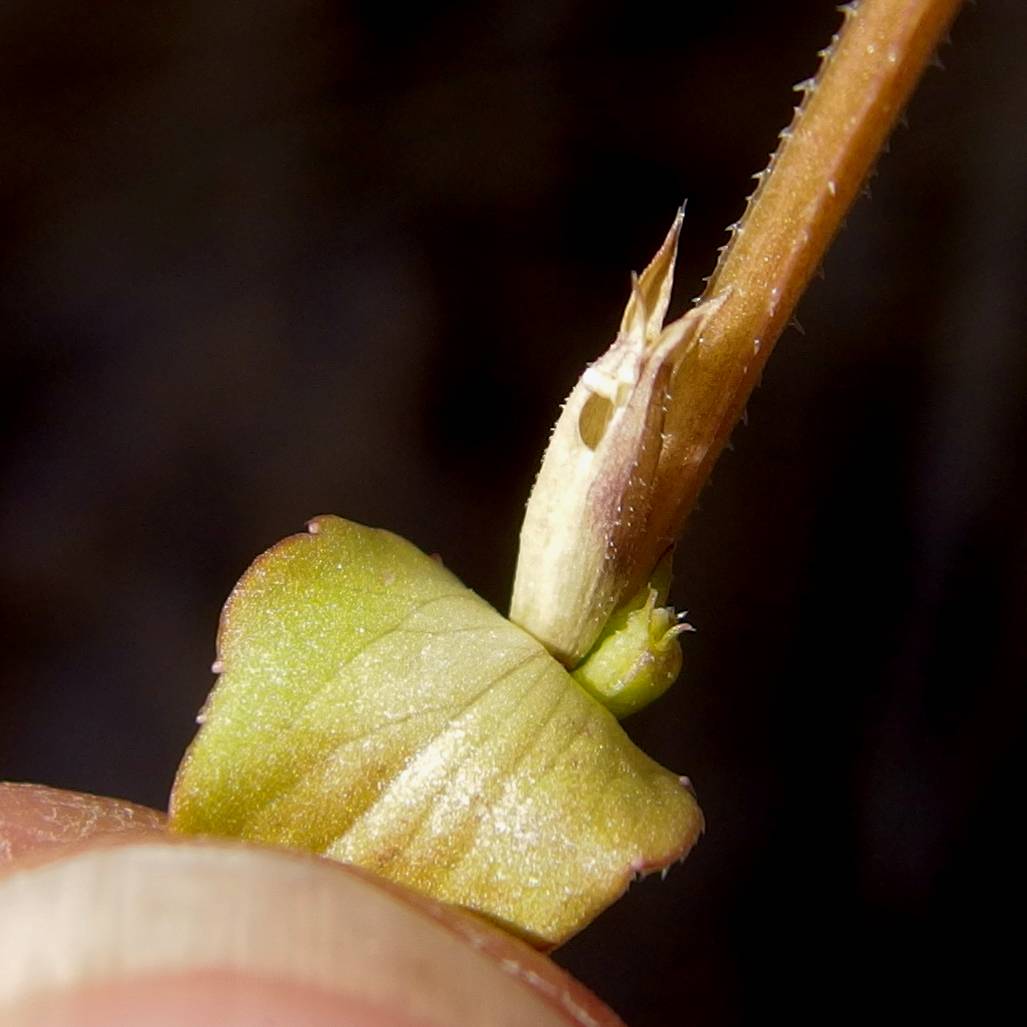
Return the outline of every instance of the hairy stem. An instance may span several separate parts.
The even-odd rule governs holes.
[[[960,0],[864,0],[844,7],[845,23],[826,51],[818,77],[795,88],[805,95],[767,170],[758,176],[758,185],[717,266],[703,298],[727,297],[703,327],[699,345],[682,365],[672,385],[661,459],[667,473],[661,475],[649,534],[653,561],[675,538],[760,377],[771,350],[859,190],[897,118],[959,7]]]

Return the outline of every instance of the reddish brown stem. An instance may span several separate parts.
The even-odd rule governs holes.
[[[703,298],[729,294],[703,330],[700,344],[683,364],[673,386],[661,466],[663,495],[656,496],[651,534],[652,560],[674,539],[745,406],[776,341],[866,177],[897,118],[959,7],[959,0],[863,0],[843,7],[846,21],[826,52],[817,80],[795,87],[805,95],[790,128],[781,133],[781,142],[720,259]]]

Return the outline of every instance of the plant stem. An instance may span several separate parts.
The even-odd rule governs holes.
[[[726,295],[726,300],[706,323],[691,358],[684,361],[672,385],[660,463],[661,471],[649,534],[653,564],[664,549],[673,542],[758,381],[771,350],[871,168],[887,136],[959,7],[959,0],[864,0],[844,7],[845,24],[831,42],[816,80],[795,87],[805,95],[791,126],[781,133],[779,146],[725,247],[703,299]]]
[[[613,613],[639,593],[677,538],[685,518],[743,410],[775,342],[851,204],[903,106],[958,7],[960,0],[863,0],[846,6],[844,26],[831,42],[816,80],[798,85],[804,99],[750,200],[697,307],[668,326],[664,322],[672,282],[680,214],[654,260],[637,280],[615,343],[582,376],[560,414],[526,511],[510,615],[571,668],[586,658]]]

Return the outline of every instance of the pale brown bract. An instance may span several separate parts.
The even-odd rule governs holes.
[[[683,358],[697,343],[707,319],[722,305],[723,296],[706,301],[671,323],[664,325],[672,291],[678,241],[684,210],[677,214],[665,241],[642,275],[632,279],[632,289],[617,336],[607,352],[585,370],[564,406],[555,427],[529,501],[523,524],[510,618],[530,632],[567,666],[576,667],[592,647],[612,613],[627,601],[654,568],[646,543],[661,475],[675,472],[664,456],[665,422],[674,375]]]

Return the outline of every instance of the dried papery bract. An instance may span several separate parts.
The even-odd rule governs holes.
[[[525,515],[510,618],[536,636],[568,666],[576,666],[595,643],[611,615],[633,595],[656,565],[644,546],[661,473],[665,418],[672,379],[681,361],[698,340],[705,322],[723,301],[719,297],[695,307],[683,317],[665,326],[683,212],[679,212],[662,247],[640,277],[635,278],[617,338],[605,354],[585,371],[566,402],[547,449]]]

